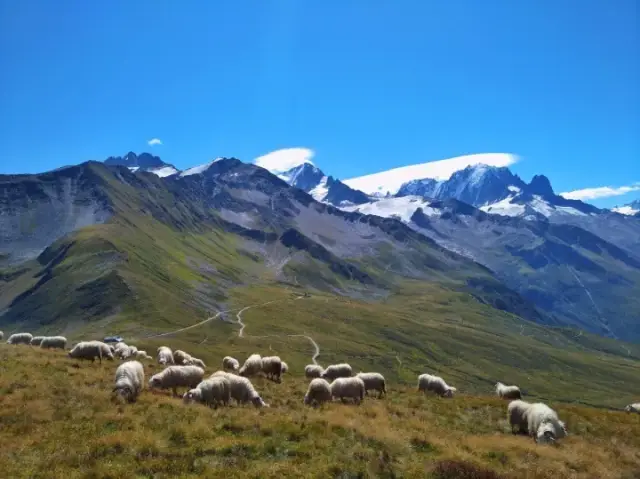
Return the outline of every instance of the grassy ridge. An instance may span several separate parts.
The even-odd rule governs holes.
[[[43,351],[25,346],[0,345],[0,458],[5,478],[40,477],[56,478],[91,477],[212,477],[222,474],[226,477],[429,477],[452,478],[463,469],[473,471],[469,477],[540,478],[633,478],[640,463],[640,416],[552,402],[572,434],[557,447],[536,446],[530,438],[508,434],[506,403],[495,398],[465,395],[449,400],[422,396],[413,389],[390,383],[388,398],[382,400],[368,399],[359,407],[335,403],[316,410],[301,405],[307,382],[295,367],[280,385],[258,378],[253,382],[272,408],[262,410],[235,407],[212,410],[199,406],[187,407],[167,394],[144,391],[137,404],[120,406],[109,400],[116,363],[75,363],[59,351]],[[147,378],[160,368],[155,364],[145,364]],[[210,355],[212,362],[220,363],[222,352]]]

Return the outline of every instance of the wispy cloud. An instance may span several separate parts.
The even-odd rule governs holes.
[[[628,186],[614,187],[606,186],[582,189],[568,192],[560,193],[560,195],[568,199],[583,200],[591,200],[624,195],[630,192],[636,191],[640,191],[640,183],[636,183]]]
[[[259,157],[254,160],[254,164],[268,170],[274,174],[280,174],[304,163],[314,164],[311,159],[314,155],[314,151],[307,148],[287,148],[274,151]]]
[[[148,142],[149,147],[150,146],[161,145],[163,144],[161,140],[157,138],[154,138],[150,140]]]

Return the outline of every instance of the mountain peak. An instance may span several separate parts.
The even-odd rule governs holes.
[[[532,179],[528,186],[529,192],[532,194],[536,194],[544,197],[553,196],[555,195],[550,182],[548,178],[544,175],[535,175]]]

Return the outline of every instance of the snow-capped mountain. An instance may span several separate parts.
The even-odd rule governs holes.
[[[640,199],[632,202],[628,204],[621,206],[612,208],[612,211],[620,214],[627,215],[631,216],[640,214]]]
[[[122,157],[116,156],[107,158],[104,163],[111,166],[113,165],[126,166],[133,172],[140,171],[144,171],[153,173],[160,177],[165,177],[173,175],[180,171],[172,165],[164,162],[157,156],[152,155],[149,153],[142,153],[137,156],[134,152],[130,152]]]
[[[455,172],[462,170],[471,165],[485,165],[495,167],[505,167],[509,166],[517,161],[517,157],[511,154],[501,153],[483,153],[463,156],[442,160],[396,168],[342,181],[349,187],[362,191],[368,195],[382,197],[396,195],[403,185],[417,180],[432,179],[438,181],[448,180]]]
[[[369,202],[370,198],[362,192],[351,188],[340,181],[330,176],[325,175],[322,171],[310,162],[304,162],[284,172],[280,172],[277,176],[287,182],[287,183],[308,193],[317,201],[328,203],[338,207],[348,205],[361,204]]]

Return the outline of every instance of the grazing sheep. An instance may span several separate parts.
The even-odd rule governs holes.
[[[204,370],[197,366],[188,365],[186,366],[174,366],[166,367],[162,372],[153,375],[149,381],[150,388],[167,389],[172,389],[173,395],[176,396],[178,387],[183,387],[194,388],[204,379]]]
[[[533,403],[526,411],[526,415],[528,423],[528,433],[538,443],[555,443],[556,440],[566,436],[567,432],[565,424],[559,420],[556,412],[544,403]]]
[[[113,348],[114,352],[116,352],[121,349],[126,348],[128,347],[125,342],[119,342],[114,345],[116,346],[109,346]]]
[[[304,398],[304,404],[318,406],[326,402],[330,402],[332,398],[331,385],[325,379],[319,378],[313,378],[310,383]]]
[[[220,370],[218,370],[209,376],[209,379],[216,377],[223,376],[235,376],[235,374],[226,371]]]
[[[43,338],[40,344],[41,349],[42,348],[61,349],[65,349],[67,344],[67,338],[62,336],[52,336]]]
[[[532,404],[521,400],[514,400],[509,403],[507,410],[508,419],[511,427],[512,434],[528,434],[528,425],[527,412],[531,405]]]
[[[631,412],[640,413],[640,403],[633,403],[626,406],[625,409],[626,412]]]
[[[495,389],[496,393],[500,398],[505,399],[513,399],[511,400],[520,399],[522,397],[520,389],[518,386],[512,385],[508,386],[500,382],[496,382]]]
[[[116,357],[123,360],[129,359],[129,358],[134,356],[132,353],[131,347],[124,345],[123,347],[117,348],[116,347],[115,356]]]
[[[40,346],[40,345],[42,341],[45,337],[43,336],[35,336],[31,339],[30,344],[32,346]]]
[[[69,358],[91,360],[93,363],[97,357],[101,363],[103,358],[113,360],[114,356],[108,345],[100,341],[87,341],[85,342],[80,342],[74,346],[74,347],[68,354]]]
[[[418,379],[418,390],[426,393],[428,391],[432,392],[442,397],[453,397],[453,395],[457,390],[455,387],[451,387],[447,385],[445,381],[440,377],[432,375],[426,374],[421,374]]]
[[[289,368],[288,369],[288,364],[286,362],[282,361],[281,364],[281,373],[283,374],[287,373]]]
[[[189,354],[181,350],[177,350],[173,352],[173,358],[174,364],[179,365],[188,365],[190,361],[193,358]]]
[[[262,364],[261,368],[266,377],[273,380],[277,382],[281,382],[282,367],[282,363],[281,359],[277,356],[271,356],[262,358]]]
[[[138,349],[136,346],[129,346],[130,354],[131,357],[135,357],[137,355]]]
[[[340,364],[330,365],[322,372],[321,377],[325,379],[333,381],[338,378],[346,378],[352,376],[352,367],[348,364],[342,363]]]
[[[331,384],[331,392],[332,398],[339,398],[343,403],[347,399],[352,399],[355,404],[360,404],[365,396],[365,385],[362,379],[355,377],[338,377]]]
[[[193,357],[192,356],[190,360],[188,363],[189,365],[193,365],[198,366],[204,369],[206,368],[206,366],[204,362],[200,359]]]
[[[162,346],[157,349],[157,360],[159,364],[164,365],[173,365],[174,363],[173,355],[171,349],[165,346]]]
[[[221,403],[225,406],[229,404],[230,398],[230,384],[228,379],[223,376],[217,376],[200,382],[196,387],[190,390],[183,395],[183,401],[187,404],[197,402],[213,407],[214,407]]]
[[[262,360],[260,354],[251,354],[239,371],[239,375],[246,377],[249,377],[257,375],[262,371]]]
[[[148,355],[146,351],[142,350],[138,350],[136,353],[136,358],[141,359],[150,360],[154,359],[152,357]]]
[[[239,370],[240,366],[238,360],[234,358],[229,356],[225,356],[223,359],[222,363],[223,369],[228,370],[226,369],[231,370],[235,372]]]
[[[30,344],[30,343],[33,338],[32,334],[28,333],[15,333],[10,336],[7,341],[8,344]]]
[[[365,394],[367,394],[370,390],[379,392],[378,397],[380,398],[386,394],[386,388],[385,379],[383,375],[379,373],[373,372],[366,373],[360,372],[355,376],[362,379],[365,385]]]
[[[230,395],[232,399],[236,400],[239,405],[251,402],[256,407],[269,407],[269,405],[265,403],[255,389],[251,382],[248,378],[227,373],[226,374],[225,378],[229,381],[230,389]]]
[[[143,365],[137,361],[133,360],[124,362],[116,369],[115,378],[115,386],[111,392],[114,392],[120,397],[130,403],[135,402],[143,388],[145,378]]]
[[[310,378],[320,378],[324,370],[320,365],[312,364],[308,364],[310,365],[305,366],[305,377]]]

